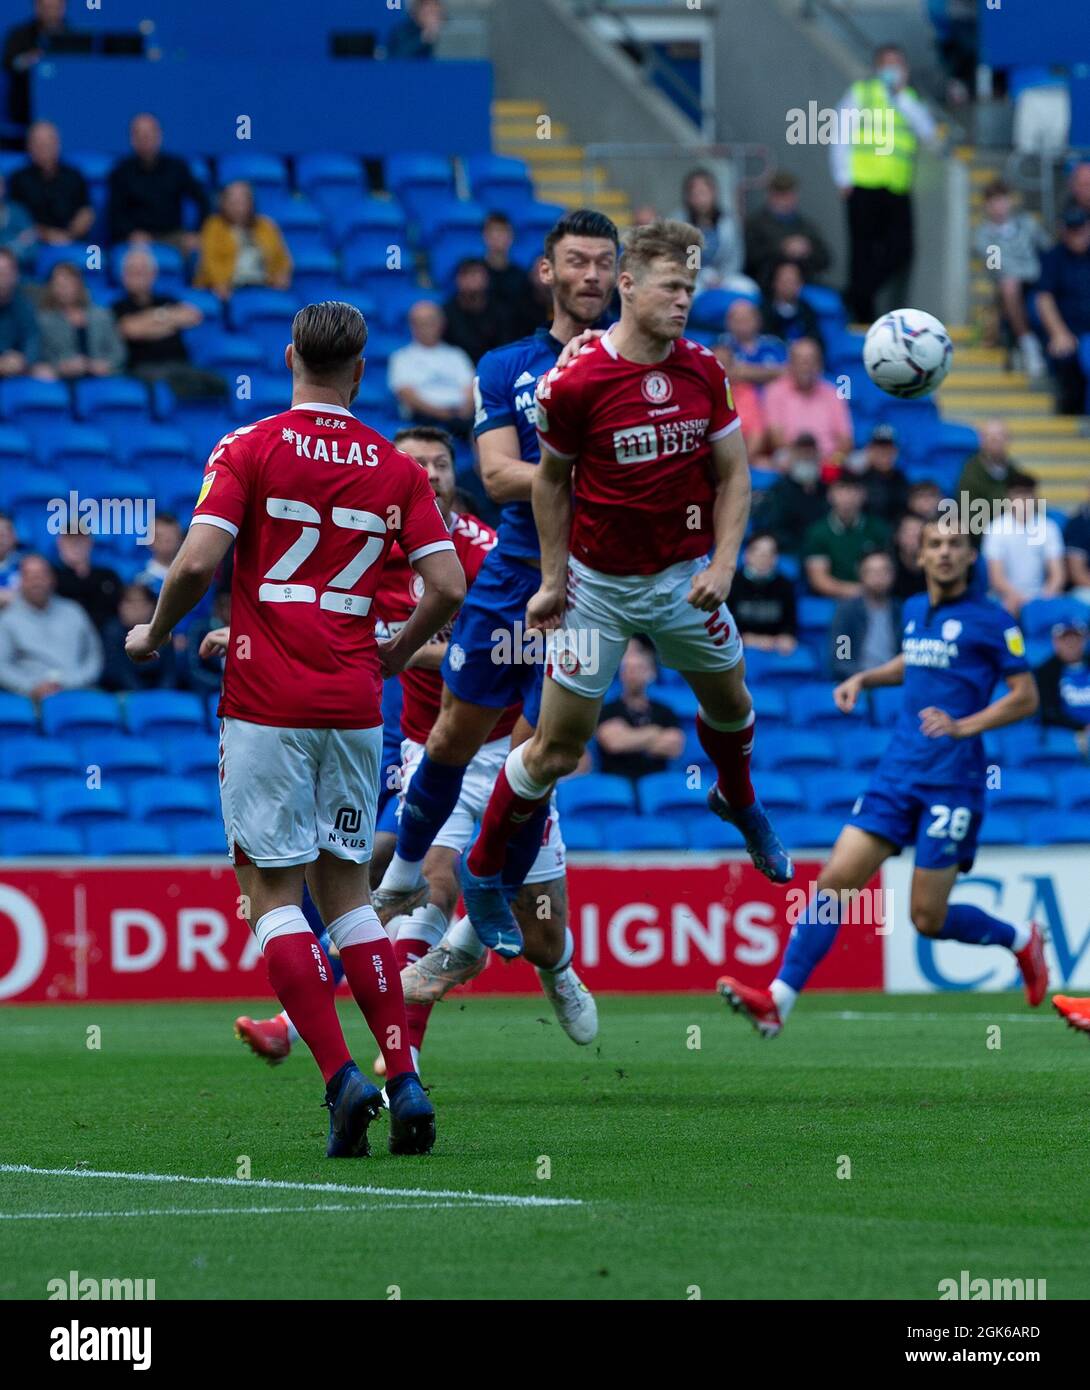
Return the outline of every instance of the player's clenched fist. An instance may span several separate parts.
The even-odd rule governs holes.
[[[125,640],[125,653],[135,663],[141,664],[158,659],[157,645],[152,638],[151,624],[141,624],[132,628],[128,633]]]
[[[854,675],[835,687],[833,697],[837,707],[842,713],[851,713],[854,709],[863,687],[860,675]]]
[[[920,724],[920,731],[928,737],[933,738],[948,736],[956,739],[960,737],[958,722],[951,717],[948,713],[935,706],[929,706],[919,712]]]
[[[730,589],[734,573],[733,569],[727,570],[711,565],[696,572],[692,579],[687,601],[699,611],[714,612],[726,599]]]
[[[563,587],[554,589],[543,585],[527,603],[526,616],[527,629],[548,630],[556,629],[561,625],[566,605],[566,591]]]
[[[208,631],[202,639],[199,649],[199,655],[202,660],[210,660],[223,654],[229,645],[230,637],[230,626],[225,626]]]

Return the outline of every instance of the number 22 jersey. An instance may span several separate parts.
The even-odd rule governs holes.
[[[396,539],[409,562],[454,546],[423,467],[342,407],[318,403],[301,405],[226,434],[210,455],[192,522],[220,526],[236,537],[229,647],[218,714],[255,723],[300,728],[370,728],[381,724],[381,679],[372,608],[384,564]]]

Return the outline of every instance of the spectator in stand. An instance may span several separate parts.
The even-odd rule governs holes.
[[[116,616],[123,582],[112,568],[94,563],[92,554],[94,543],[92,535],[77,529],[57,534],[58,561],[54,566],[56,583],[55,590],[60,597],[76,601],[87,613],[100,633],[109,620]]]
[[[634,208],[632,215],[632,226],[646,226],[663,219],[655,204],[645,203]]]
[[[135,582],[146,587],[157,597],[167,573],[182,544],[183,532],[178,517],[168,511],[157,511],[155,518],[154,527],[150,549],[151,553],[149,561],[136,577]]]
[[[65,37],[71,34],[66,18],[66,0],[34,0],[33,18],[8,30],[4,42],[2,65],[8,76],[8,116],[14,125],[27,126],[31,117],[31,96],[30,73],[56,43],[63,44]]]
[[[1010,435],[1006,424],[1002,419],[997,418],[986,421],[979,431],[979,449],[965,463],[957,485],[959,509],[968,512],[979,499],[991,506],[1006,498],[1009,481],[1012,475],[1020,471],[1009,453]]]
[[[1048,369],[1040,343],[1030,328],[1027,309],[1027,296],[1041,273],[1040,253],[1050,246],[1050,239],[1038,221],[1025,211],[1014,212],[1011,187],[997,179],[984,190],[985,216],[973,235],[973,250],[981,258],[996,287],[998,314],[1017,346],[1020,367],[1035,379],[1042,377]]]
[[[768,435],[764,409],[759,388],[746,378],[739,376],[739,367],[732,350],[722,342],[714,351],[730,380],[734,406],[742,423],[741,427],[751,465],[758,466],[768,450]]]
[[[395,59],[426,59],[432,57],[445,19],[444,9],[441,0],[412,0],[410,15],[390,32],[386,47],[386,56]]]
[[[222,655],[218,654],[208,660],[200,657],[200,646],[207,633],[222,627],[230,627],[231,603],[231,589],[220,589],[215,596],[211,612],[199,622],[194,623],[187,635],[185,682],[188,688],[206,694],[218,694],[222,684],[224,664]]]
[[[216,374],[192,366],[182,332],[199,325],[205,316],[197,306],[154,291],[158,268],[153,255],[141,247],[135,247],[125,254],[122,264],[121,277],[126,294],[111,305],[118,331],[127,349],[125,372],[147,382],[166,381],[177,396],[184,398],[226,395],[226,383]]]
[[[831,262],[829,249],[816,224],[799,211],[799,182],[789,171],[776,171],[768,183],[764,207],[750,215],[745,224],[746,273],[756,281],[764,294],[770,290],[773,271],[783,261],[795,262],[805,281],[811,281],[827,270]]]
[[[20,579],[19,569],[22,557],[13,520],[7,513],[0,512],[0,613],[4,609],[18,591]]]
[[[514,229],[509,217],[503,212],[491,212],[485,220],[481,231],[485,249],[484,261],[488,271],[491,303],[507,317],[505,342],[531,334],[542,322],[535,304],[528,275],[522,268],[511,261],[511,251],[514,241]]]
[[[737,298],[728,308],[725,318],[726,331],[720,340],[720,345],[729,349],[733,363],[732,385],[738,382],[748,382],[760,387],[782,375],[787,359],[787,347],[784,340],[762,332],[761,314],[757,305],[747,298]]]
[[[1035,302],[1037,313],[1045,331],[1049,365],[1057,387],[1057,413],[1069,415],[1083,415],[1087,408],[1087,379],[1079,359],[1079,338],[1090,333],[1090,214],[1076,205],[1063,214],[1059,243],[1043,256],[1040,280],[1036,284]]]
[[[894,534],[894,557],[895,575],[892,592],[895,597],[902,601],[926,589],[926,579],[919,559],[924,522],[922,517],[908,511],[898,522]]]
[[[942,489],[933,480],[921,480],[909,486],[907,501],[908,512],[925,521],[934,515],[943,499]]]
[[[806,533],[803,550],[806,576],[813,593],[839,599],[854,598],[860,594],[859,567],[864,556],[874,551],[889,549],[889,532],[885,523],[864,513],[865,491],[859,479],[847,473],[831,483],[828,490],[829,510],[825,517],[812,525]]]
[[[825,516],[827,509],[826,489],[821,477],[821,462],[817,444],[812,434],[801,434],[789,448],[781,450],[777,463],[784,475],[770,488],[756,497],[754,509],[754,520],[761,530],[772,534],[780,552],[794,555],[799,553],[803,539],[810,526]]]
[[[895,565],[890,555],[883,551],[875,551],[861,558],[858,566],[859,592],[855,597],[843,599],[837,606],[831,622],[827,660],[828,674],[838,682],[859,671],[882,665],[893,659],[901,649],[901,601],[894,595]]]
[[[56,596],[53,569],[43,556],[31,553],[21,560],[19,592],[0,613],[0,688],[38,700],[65,689],[86,688],[97,684],[104,662],[100,638],[89,616],[77,602]]]
[[[54,265],[39,303],[38,317],[42,360],[65,380],[114,375],[120,371],[125,362],[125,349],[110,311],[93,303],[78,267],[67,261]]]
[[[1035,671],[1040,697],[1040,720],[1045,726],[1071,729],[1083,736],[1080,742],[1085,752],[1087,742],[1086,734],[1090,724],[1090,660],[1087,653],[1088,626],[1084,621],[1069,619],[1054,624],[1051,630],[1053,654]]]
[[[797,265],[789,261],[782,261],[773,269],[769,290],[762,303],[762,319],[769,333],[789,344],[803,338],[810,339],[824,347],[818,319],[812,307],[801,297],[804,281]]]
[[[888,286],[894,298],[905,303],[914,254],[912,194],[918,144],[937,145],[937,127],[914,89],[908,84],[909,70],[904,50],[894,44],[884,44],[876,50],[872,75],[852,84],[841,100],[838,115],[840,142],[830,145],[833,179],[847,207],[850,259],[846,298],[855,321],[870,324],[877,316],[876,296]]]
[[[52,377],[52,372],[40,363],[40,337],[37,318],[30,302],[19,287],[19,268],[15,257],[9,250],[0,248],[0,378],[30,374],[41,377]]]
[[[1069,518],[1064,531],[1068,579],[1073,595],[1090,605],[1090,503],[1086,503]]]
[[[851,454],[846,463],[846,470],[857,477],[865,490],[864,508],[866,512],[892,526],[907,509],[909,486],[908,479],[898,466],[899,451],[895,429],[891,425],[879,424],[873,430],[865,447]]]
[[[1031,475],[1018,473],[1011,477],[1008,484],[1009,512],[996,518],[984,537],[981,554],[986,564],[991,588],[997,599],[1017,619],[1026,603],[1034,599],[1053,597],[1063,593],[1066,580],[1063,540],[1059,528],[1036,500],[1036,481]]]
[[[10,197],[25,207],[33,220],[36,239],[51,245],[67,245],[85,238],[95,219],[86,180],[76,168],[60,161],[61,145],[58,129],[51,122],[37,121],[28,130],[26,149],[30,161],[11,174],[8,186]]]
[[[156,596],[144,584],[130,583],[122,590],[117,614],[108,621],[102,631],[104,665],[101,685],[108,691],[114,692],[172,688],[176,685],[177,663],[172,645],[168,643],[159,652],[157,660],[141,664],[133,663],[125,654],[125,638],[132,627],[150,622],[156,603]]]
[[[509,340],[507,329],[507,316],[500,302],[491,295],[489,271],[484,259],[466,258],[458,264],[455,274],[455,291],[444,306],[446,324],[444,342],[462,349],[475,364],[485,352]]]
[[[465,436],[472,416],[472,387],[475,374],[473,362],[464,350],[442,341],[446,321],[442,309],[431,301],[421,300],[411,307],[408,317],[412,342],[392,353],[388,365],[388,386],[398,400],[403,417],[418,423],[438,425]]]
[[[820,345],[812,339],[803,338],[789,344],[787,371],[765,388],[764,405],[769,424],[772,447],[778,448],[804,434],[812,435],[816,441],[821,459],[838,461],[852,449],[853,427],[848,406],[835,387],[822,378],[823,359]]]
[[[1063,212],[1074,209],[1090,214],[1090,159],[1082,159],[1072,168],[1068,182],[1068,196]]]
[[[736,572],[727,602],[744,645],[760,650],[789,654],[797,647],[797,605],[794,585],[778,568],[779,552],[775,536],[769,531],[758,531],[752,535],[744,550],[742,567]]]
[[[211,289],[219,298],[227,300],[238,287],[256,285],[280,289],[290,288],[292,272],[292,260],[276,221],[256,211],[252,187],[247,182],[238,180],[225,186],[220,193],[218,211],[206,218],[200,231],[200,257],[194,277],[195,286]]]
[[[706,168],[696,168],[687,173],[682,186],[682,206],[671,215],[673,219],[687,223],[698,228],[705,237],[696,287],[698,291],[718,287],[736,290],[741,293],[757,293],[756,283],[743,273],[744,250],[737,218],[731,210],[723,206],[717,181],[713,173]]]
[[[37,243],[34,225],[29,213],[22,205],[9,199],[6,195],[6,182],[0,174],[0,250],[9,251],[15,256],[21,269],[29,269],[32,264]]]
[[[667,764],[683,752],[685,739],[677,717],[669,707],[649,697],[647,693],[657,674],[655,659],[648,647],[637,638],[632,638],[627,645],[620,664],[621,693],[618,699],[608,702],[602,709],[596,735],[599,751],[599,764],[602,772],[623,776],[635,781],[648,774],[666,770]]]
[[[198,234],[184,231],[185,203],[191,203],[202,223],[208,212],[208,196],[184,159],[162,152],[162,129],[157,117],[148,113],[139,113],[130,122],[130,142],[133,153],[116,164],[110,172],[108,222],[111,240],[115,243],[167,240],[186,253],[196,252],[199,242]]]

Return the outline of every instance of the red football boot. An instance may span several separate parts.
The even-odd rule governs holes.
[[[245,1016],[237,1018],[234,1026],[235,1036],[251,1048],[255,1055],[262,1057],[271,1065],[277,1065],[289,1055],[291,1048],[286,1021],[280,1015],[264,1020],[254,1020]]]
[[[1038,1006],[1044,999],[1048,985],[1048,968],[1044,953],[1044,940],[1036,922],[1030,924],[1030,940],[1022,950],[1016,953],[1016,958],[1023,977],[1027,1001],[1032,1006]]]
[[[1052,1005],[1069,1026],[1077,1030],[1090,1034],[1090,998],[1059,995],[1054,995]]]
[[[742,1013],[763,1037],[774,1037],[781,1031],[784,1025],[770,991],[748,986],[728,976],[723,976],[717,982],[717,991],[736,1013]]]

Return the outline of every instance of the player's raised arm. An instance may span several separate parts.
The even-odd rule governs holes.
[[[741,430],[736,430],[713,441],[711,448],[712,460],[717,480],[713,517],[715,546],[709,566],[694,575],[688,601],[701,611],[713,612],[725,601],[735,574],[739,551],[749,517],[751,497],[751,483],[746,449]]]
[[[1024,671],[1005,676],[1008,692],[979,711],[956,720],[941,709],[932,706],[920,711],[920,731],[934,738],[945,735],[957,739],[967,738],[1014,723],[1035,713],[1039,705],[1039,692],[1032,672]]]
[[[479,436],[477,441],[480,475],[486,492],[491,501],[500,507],[514,501],[524,501],[530,498],[537,467],[521,458],[518,434],[514,424],[493,429]]]
[[[574,459],[555,454],[542,441],[541,462],[535,470],[531,497],[541,550],[541,587],[527,605],[527,625],[543,629],[555,628],[559,625],[565,608],[572,508],[571,495],[571,479]]]
[[[154,659],[158,651],[169,639],[173,629],[196,605],[205,594],[234,539],[233,534],[219,526],[201,524],[192,525],[165,579],[151,623],[136,626],[127,634],[125,646],[127,655],[135,662],[142,663]]]
[[[380,658],[384,677],[400,674],[421,647],[452,619],[464,600],[466,587],[464,571],[453,547],[431,551],[412,560],[413,568],[424,582],[424,591],[413,612],[395,637],[380,647]]]
[[[905,663],[903,654],[899,653],[896,657],[881,665],[853,675],[838,685],[833,692],[833,698],[838,708],[844,713],[850,713],[854,708],[860,693],[866,689],[887,686],[896,686],[904,683]]]

